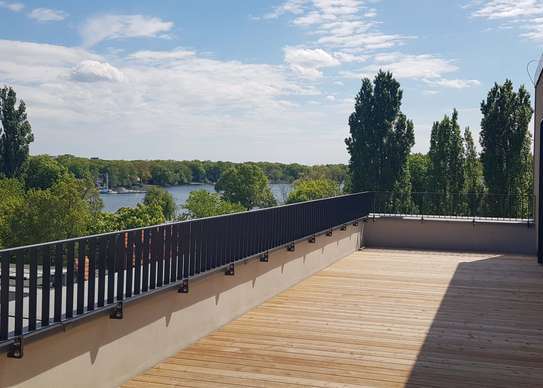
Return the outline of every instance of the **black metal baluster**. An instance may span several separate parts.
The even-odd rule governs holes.
[[[66,299],[65,318],[73,318],[74,287],[74,271],[75,249],[75,242],[71,241],[67,243],[67,267],[66,278]]]
[[[97,239],[93,237],[93,240],[87,241],[87,245],[89,245],[89,257],[88,255],[89,262],[88,275],[87,306],[87,310],[90,311],[94,310],[95,306],[95,295],[96,273],[96,269],[97,255],[97,250],[98,246]]]
[[[164,250],[165,252],[163,256],[165,261],[164,262],[164,273],[163,284],[165,285],[169,284],[171,275],[171,268],[172,254],[171,243],[172,225],[168,225],[164,227]]]
[[[63,243],[56,243],[55,263],[54,286],[54,322],[60,322],[62,318],[62,306],[63,284],[63,266],[64,248]]]
[[[36,329],[37,313],[37,266],[37,262],[38,248],[32,248],[29,253],[30,254],[29,271],[29,295],[28,318],[28,327],[29,331],[33,331]]]
[[[10,256],[8,253],[0,254],[0,264],[1,268],[0,281],[0,340],[7,340],[8,336],[8,328],[9,306],[9,278]]]
[[[24,296],[23,292],[24,284],[24,256],[25,250],[18,250],[15,257],[16,263],[15,265],[16,269],[15,300],[15,335],[17,336],[22,335],[23,329],[23,308]]]
[[[136,232],[132,231],[127,233],[127,247],[125,251],[126,253],[126,257],[125,261],[126,265],[126,288],[125,295],[127,298],[132,296],[133,292],[133,276],[135,259],[134,254],[134,237]]]
[[[158,227],[157,230],[157,258],[158,262],[157,275],[157,287],[162,287],[163,283],[164,275],[165,249],[164,247],[165,239],[164,237],[165,233],[165,227]]]
[[[134,235],[135,240],[135,244],[134,277],[134,294],[139,294],[141,289],[141,276],[142,256],[143,252],[142,251],[142,247],[143,231],[137,230]]]
[[[150,249],[150,276],[149,289],[155,289],[156,285],[157,262],[158,250],[159,239],[158,238],[158,232],[157,228],[153,228],[150,240],[151,244]]]
[[[170,278],[171,282],[175,282],[178,278],[178,268],[179,260],[178,256],[179,254],[178,252],[179,224],[174,224],[172,226],[171,243],[170,241],[171,251],[171,274]]]
[[[77,279],[77,289],[76,314],[79,315],[84,312],[84,302],[85,280],[86,258],[87,240],[80,240],[78,246],[78,256]],[[88,269],[89,275],[89,281],[90,279],[90,268]]]
[[[50,292],[51,280],[50,276],[51,263],[51,259],[49,246],[43,246],[42,249],[42,303],[41,326],[48,326],[50,318]]]
[[[115,280],[116,258],[116,250],[117,235],[111,235],[109,239],[109,244],[107,252],[107,258],[106,262],[107,268],[107,304],[111,304],[114,303],[115,289]]]
[[[121,302],[124,298],[124,286],[126,263],[126,241],[127,233],[121,233],[117,235],[116,254],[116,263],[117,285],[116,300]]]
[[[142,292],[147,292],[149,285],[149,271],[150,249],[150,229],[144,229],[143,254],[143,270],[142,285],[142,289],[141,287]]]
[[[190,246],[191,242],[191,225],[193,224],[188,222],[181,224],[181,250],[183,259],[183,266],[182,277],[183,279],[188,278],[191,274],[191,258],[190,254],[191,250]]]

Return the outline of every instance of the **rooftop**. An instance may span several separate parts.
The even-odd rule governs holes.
[[[126,383],[124,387],[206,386],[228,385],[262,387],[301,386],[329,387],[343,386],[446,386],[457,387],[484,386],[503,387],[539,385],[543,379],[543,326],[543,270],[531,256],[366,249],[349,256],[276,296]]]

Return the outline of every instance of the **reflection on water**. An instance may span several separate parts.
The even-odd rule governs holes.
[[[128,194],[101,194],[101,197],[104,203],[104,211],[113,212],[122,207],[135,207],[139,203],[143,201],[145,194],[143,193],[132,193]],[[172,194],[178,206],[183,205],[186,201],[190,193],[195,190],[206,190],[210,192],[214,192],[214,186],[209,184],[199,184],[197,185],[187,185],[167,187],[166,190]],[[280,204],[284,203],[291,189],[291,184],[271,184],[270,187],[273,194],[276,199]]]

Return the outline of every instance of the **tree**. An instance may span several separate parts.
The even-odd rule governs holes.
[[[183,206],[186,210],[183,216],[184,219],[194,219],[214,216],[226,214],[242,212],[247,209],[240,204],[229,202],[225,200],[217,193],[211,193],[205,190],[197,190],[191,192],[186,202]]]
[[[20,101],[17,108],[17,100],[15,91],[10,87],[5,87],[0,89],[0,120],[1,124],[0,131],[0,173],[9,178],[17,177],[20,173],[23,166],[29,155],[29,144],[34,141],[30,123],[27,119],[26,106],[24,101]]]
[[[352,191],[390,191],[398,187],[398,182],[406,172],[405,168],[410,150],[414,144],[414,130],[413,123],[400,111],[403,93],[398,82],[394,79],[391,73],[379,71],[372,83],[368,78],[363,78],[361,89],[356,97],[354,111],[349,118],[350,137],[345,140],[350,157],[349,168],[351,176],[350,186]]]
[[[24,189],[22,183],[16,179],[0,179],[0,249],[6,247],[7,240],[10,232],[9,225],[16,210],[22,206],[24,199]]]
[[[144,198],[144,205],[150,205],[155,204],[159,206],[164,216],[165,220],[170,220],[174,219],[176,211],[176,204],[172,194],[165,190],[157,187],[153,187],[148,190]]]
[[[433,206],[432,210],[440,213],[458,214],[464,203],[462,195],[464,188],[465,181],[464,174],[464,168],[465,160],[463,143],[458,122],[458,113],[455,108],[451,117],[445,115],[441,121],[433,124],[431,135],[431,141],[429,153],[430,164],[428,174],[428,190],[433,193],[430,199]]]
[[[31,189],[25,194],[23,202],[16,208],[10,222],[10,232],[7,240],[10,246],[24,245],[57,240],[80,236],[86,234],[91,218],[91,213],[88,202],[84,198],[84,188],[82,182],[68,175],[47,190]]]
[[[68,170],[54,159],[47,155],[32,156],[28,160],[24,175],[25,186],[29,189],[46,189],[52,186],[68,173]]]
[[[465,178],[465,186],[464,190],[467,196],[466,200],[468,205],[469,215],[474,215],[479,213],[482,198],[484,190],[484,185],[483,181],[482,168],[475,145],[472,134],[468,126],[464,132],[465,158],[465,170],[464,174]]]
[[[256,165],[252,163],[244,163],[244,164],[227,169],[216,184],[216,191],[223,191],[223,196],[227,201],[241,204],[247,209],[269,207],[277,204],[269,186],[268,179],[262,170]]]
[[[525,198],[531,191],[529,174],[531,160],[530,149],[531,139],[528,128],[533,111],[531,107],[530,96],[526,89],[522,86],[515,92],[511,81],[507,79],[503,85],[495,84],[481,104],[481,112],[483,116],[481,123],[480,143],[482,148],[481,157],[485,182],[489,193],[511,195],[510,202],[506,205],[495,201],[492,205],[494,211],[503,215],[507,212],[519,214],[529,204]]]
[[[287,203],[294,203],[330,197],[336,196],[340,194],[340,189],[339,184],[329,179],[322,178],[320,179],[305,179],[299,180],[294,183],[293,190],[288,194]]]

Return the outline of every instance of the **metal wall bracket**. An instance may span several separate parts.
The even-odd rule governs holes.
[[[123,302],[117,302],[117,303],[114,308],[111,312],[110,315],[110,319],[116,319],[118,320],[123,319]]]
[[[259,260],[260,258],[260,262],[268,262],[269,260],[269,254],[267,253],[263,253],[265,254],[260,255]]]
[[[331,230],[329,230],[326,234],[326,236],[330,237],[331,236],[333,235],[333,231]]]
[[[23,351],[24,345],[23,336],[17,336],[19,337],[15,337],[14,342],[11,344],[6,357],[11,358],[19,359],[23,358],[24,353]]]
[[[342,225],[340,229],[341,231],[345,231],[347,228],[347,226],[346,225]]]
[[[313,236],[309,238],[308,242],[312,244],[316,243],[316,238],[317,237]]]
[[[295,251],[295,245],[294,243],[290,243],[287,247],[287,249],[290,253],[291,252]]]
[[[179,289],[178,290],[179,293],[187,293],[189,292],[189,288],[188,279],[184,279]]]
[[[235,269],[234,264],[230,264],[226,269],[225,271],[225,275],[228,276],[234,276],[235,274]]]
[[[355,227],[359,226],[359,222],[358,221],[354,221],[353,224],[354,228]]]

